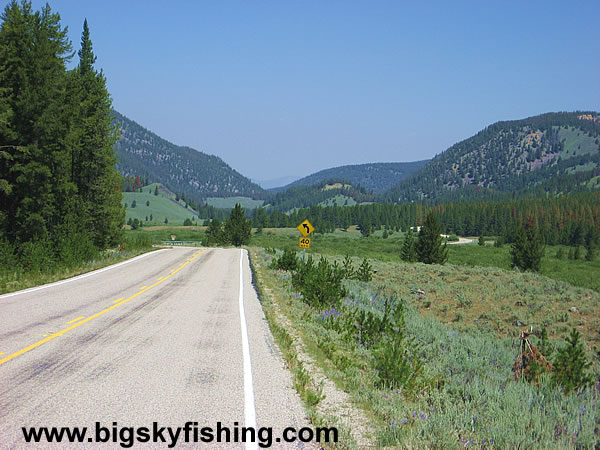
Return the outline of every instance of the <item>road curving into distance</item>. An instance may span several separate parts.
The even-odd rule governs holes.
[[[196,428],[217,427],[217,421],[231,430],[244,426],[273,427],[273,440],[287,427],[308,427],[300,400],[292,387],[291,377],[275,347],[253,286],[246,252],[239,249],[174,248],[160,251],[88,276],[40,288],[0,296],[0,448],[33,448],[35,444],[25,442],[21,427],[88,427],[91,431],[98,421],[105,427],[148,427],[152,435],[155,421],[160,427],[183,427],[188,422],[197,422]],[[95,442],[69,444],[64,442],[54,447],[99,447]],[[206,447],[241,447],[245,445],[211,442]],[[165,431],[166,443],[134,444],[166,447],[171,440]],[[36,444],[40,448],[52,447],[47,441]],[[120,446],[118,441],[105,444],[113,448]],[[181,436],[176,447],[186,447]],[[304,444],[294,443],[287,447],[299,447]],[[272,442],[276,448],[284,444]]]

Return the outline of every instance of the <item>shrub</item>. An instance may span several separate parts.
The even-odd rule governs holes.
[[[26,242],[21,246],[20,257],[21,264],[26,271],[39,273],[53,268],[55,263],[55,257],[52,242],[46,236],[35,240]]]
[[[420,384],[424,370],[422,362],[418,358],[413,338],[408,338],[403,332],[394,334],[385,339],[375,352],[375,366],[378,373],[379,381],[379,385],[384,387],[395,388],[402,387],[406,394],[413,392]]]
[[[371,281],[372,279],[372,267],[368,262],[366,258],[364,258],[363,261],[359,267],[355,274],[355,278],[360,281],[367,282]]]
[[[151,238],[143,233],[139,234],[131,234],[126,236],[125,246],[129,249],[143,249],[147,248],[152,247],[152,242]]]
[[[324,307],[337,305],[343,297],[347,295],[347,291],[342,285],[342,281],[344,277],[344,271],[337,263],[329,264],[327,260],[322,257],[317,265],[315,265],[310,255],[306,262],[298,262],[298,266],[292,274],[292,285],[302,293],[304,301],[311,306],[320,308]]]
[[[183,223],[184,226],[191,226],[193,225],[191,220],[188,218],[187,217]]]
[[[285,249],[283,253],[279,258],[275,259],[273,265],[275,269],[283,270],[288,271],[295,271],[298,265],[298,261],[295,250],[289,249]]]
[[[84,232],[74,232],[76,233],[66,235],[55,244],[57,248],[57,255],[61,264],[69,267],[73,267],[84,262],[92,261],[99,256],[99,250],[94,244],[90,235]]]
[[[352,258],[348,255],[346,255],[343,262],[342,267],[344,271],[344,278],[349,279],[350,279],[354,278],[355,272],[353,265]]]
[[[0,238],[0,268],[5,269],[13,269],[17,266],[18,260],[16,255],[14,246],[10,242],[4,238]]]

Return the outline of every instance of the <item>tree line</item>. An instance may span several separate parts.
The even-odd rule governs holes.
[[[513,242],[515,231],[521,226],[525,226],[531,221],[546,244],[551,245],[561,244],[575,246],[584,245],[588,235],[597,233],[600,229],[600,192],[585,192],[553,198],[539,198],[490,202],[462,203],[456,204],[452,203],[430,206],[418,203],[357,205],[352,207],[327,207],[315,206],[300,209],[288,214],[278,211],[261,208],[254,210],[252,217],[255,227],[268,228],[295,227],[305,219],[309,219],[319,233],[331,232],[336,228],[344,230],[356,224],[366,237],[376,230],[404,231],[422,224],[430,211],[434,211],[440,220],[442,233],[469,236],[503,236],[506,242]]]
[[[4,265],[17,258],[26,264],[34,260],[45,265],[59,261],[85,259],[98,250],[118,243],[122,238],[122,227],[125,212],[121,205],[120,177],[115,168],[116,160],[112,147],[118,139],[118,130],[112,123],[110,98],[103,73],[95,69],[96,56],[93,51],[88,24],[84,20],[77,66],[69,71],[67,65],[75,54],[59,15],[47,5],[35,12],[30,2],[11,0],[2,13],[0,31],[0,240]]]

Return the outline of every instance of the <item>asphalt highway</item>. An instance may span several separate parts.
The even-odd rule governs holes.
[[[246,252],[239,249],[174,248],[156,251],[130,261],[74,279],[43,287],[0,296],[0,448],[72,448],[93,447],[120,448],[131,440],[130,434],[142,438],[133,447],[166,447],[175,441],[166,428],[181,428],[176,447],[245,447],[243,443],[216,443],[216,427],[228,428],[231,440],[243,426],[272,427],[272,447],[303,447],[301,443],[285,444],[275,441],[285,427],[307,427],[305,413],[270,334],[253,286]],[[21,427],[88,427],[85,442],[52,444],[43,439],[37,444],[25,442]],[[206,427],[213,429],[214,442],[184,443],[185,424],[191,440]],[[146,433],[138,429],[146,427],[150,442],[144,442]],[[220,438],[226,441],[227,431],[221,429]],[[268,433],[264,430],[262,443],[268,443]],[[109,442],[97,443],[96,434]]]

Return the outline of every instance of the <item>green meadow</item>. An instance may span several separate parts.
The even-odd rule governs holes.
[[[145,225],[155,225],[164,224],[166,218],[168,223],[181,225],[187,219],[197,222],[199,219],[193,211],[185,208],[185,203],[181,200],[177,202],[174,196],[166,194],[159,190],[158,195],[154,195],[157,184],[151,184],[143,187],[141,192],[123,192],[123,205],[126,206],[126,223],[130,219],[137,219]]]

